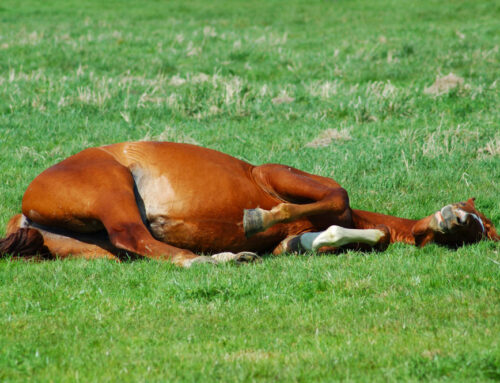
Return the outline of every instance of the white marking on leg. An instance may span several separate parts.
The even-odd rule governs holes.
[[[239,255],[231,252],[221,252],[223,253],[218,253],[211,256],[212,258],[218,262],[229,262],[235,260],[238,256]]]
[[[339,247],[351,243],[365,243],[371,245],[376,245],[385,234],[383,231],[376,229],[348,229],[334,225],[322,232],[312,233],[306,233],[300,236],[301,245],[308,250],[316,250],[321,247],[328,246]]]
[[[217,261],[213,259],[209,256],[196,256],[198,257],[188,259],[184,259],[179,262],[182,267],[187,268],[191,267],[194,264],[204,263],[208,263],[217,264]],[[176,263],[176,259],[175,257],[171,260],[175,263]]]

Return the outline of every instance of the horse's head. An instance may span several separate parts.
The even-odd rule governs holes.
[[[415,226],[413,233],[417,246],[423,246],[430,242],[432,242],[450,247],[458,247],[465,244],[475,243],[483,239],[489,239],[495,241],[499,241],[500,237],[497,233],[492,221],[487,218],[475,208],[474,202],[475,198],[471,198],[465,202],[461,202],[445,206],[434,214],[418,222]]]

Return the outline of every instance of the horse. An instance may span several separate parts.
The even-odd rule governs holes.
[[[492,221],[475,208],[474,199],[448,205],[428,216],[418,220],[402,218],[350,208],[348,192],[333,179],[308,173],[285,165],[273,164],[254,165],[217,151],[189,144],[166,142],[126,142],[86,149],[45,170],[30,183],[22,199],[22,213],[11,218],[7,224],[6,237],[0,241],[0,255],[10,254],[19,257],[37,255],[43,258],[83,257],[87,259],[106,258],[118,261],[130,257],[166,260],[185,268],[198,263],[247,262],[258,260],[260,254],[277,254],[312,251],[323,253],[351,249],[384,251],[390,243],[401,242],[422,247],[430,242],[454,248],[486,239],[496,241],[500,240]]]

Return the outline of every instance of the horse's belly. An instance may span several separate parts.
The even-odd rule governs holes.
[[[210,219],[199,220],[187,219],[179,219],[159,216],[150,220],[150,229],[154,236],[159,240],[180,248],[184,248],[197,252],[239,251],[245,248],[247,241],[241,223],[231,222],[226,220]]]
[[[151,223],[150,227],[153,234],[158,240],[180,248],[188,249],[195,252],[214,253],[227,251],[236,252],[244,251],[265,252],[270,252],[286,237],[286,224],[279,224],[274,226],[249,238],[245,236],[241,222],[233,223],[222,220],[200,220],[194,221],[190,220],[170,219],[158,218]]]
[[[166,171],[159,175],[154,175],[149,171],[139,168],[132,169],[137,189],[137,202],[143,217],[149,224],[150,229],[155,238],[177,247],[204,252],[231,251],[248,250],[256,240],[249,241],[244,234],[243,223],[243,217],[244,209],[251,209],[259,206],[268,209],[272,208],[278,201],[264,192],[248,177],[242,174],[229,173],[222,171],[210,178],[205,175],[198,177],[184,177],[178,174],[171,175]],[[265,239],[263,243],[269,242]]]

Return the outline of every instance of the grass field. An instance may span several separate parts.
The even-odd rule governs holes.
[[[496,1],[433,0],[283,1],[46,1],[2,0],[0,10],[0,235],[9,217],[20,211],[21,198],[28,183],[46,167],[84,148],[113,142],[148,139],[197,143],[254,163],[279,162],[336,179],[349,191],[352,207],[412,218],[421,218],[449,203],[477,197],[476,206],[500,226],[500,4]],[[421,250],[405,245],[392,245],[384,254],[349,252],[339,256],[296,256],[268,257],[258,265],[199,266],[185,271],[163,263],[140,261],[121,264],[70,260],[39,263],[0,261],[0,381],[195,381],[418,381],[500,381],[500,245],[484,242],[452,251],[432,245]],[[432,83],[451,72],[460,79],[457,86],[436,92]]]

